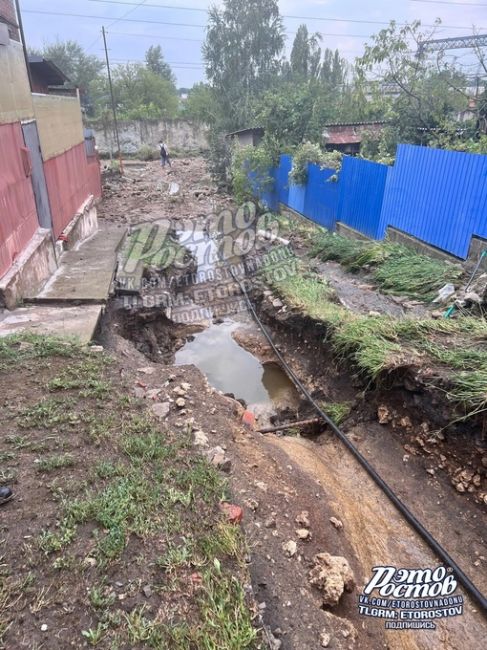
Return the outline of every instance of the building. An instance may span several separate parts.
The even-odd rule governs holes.
[[[53,64],[37,57],[28,68],[13,0],[0,0],[0,167],[0,307],[14,308],[24,297],[34,295],[58,265],[63,249],[72,245],[78,236],[89,234],[97,226],[95,200],[101,196],[100,164],[96,152],[90,144],[88,155],[86,150],[79,96],[65,96],[64,86],[67,77]]]
[[[249,128],[240,130],[230,133],[225,136],[228,142],[236,142],[240,146],[244,147],[250,145],[255,147],[259,145],[264,136],[264,129],[261,127],[257,127],[253,128]]]
[[[70,87],[66,87],[66,84],[70,84],[70,79],[51,61],[47,60],[40,56],[34,55],[28,55],[32,92],[43,94],[67,94],[72,96],[76,96],[76,90]]]
[[[357,155],[360,151],[361,143],[365,134],[371,135],[373,139],[379,140],[382,131],[386,122],[382,121],[374,121],[372,122],[329,123],[324,125],[323,138],[327,150],[336,150],[349,155]]]

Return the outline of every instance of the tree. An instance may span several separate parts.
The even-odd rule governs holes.
[[[114,90],[121,117],[128,119],[155,119],[176,117],[179,101],[174,85],[171,82],[150,70],[141,64],[124,64],[116,67],[113,72]]]
[[[319,45],[321,38],[318,32],[310,36],[306,25],[302,24],[298,29],[294,40],[290,58],[290,67],[292,75],[306,79],[313,79],[317,78],[320,70],[321,52]]]
[[[231,130],[249,125],[253,100],[276,76],[280,67],[280,57],[284,45],[283,26],[276,0],[249,0],[245,2],[238,0],[224,0],[223,8],[212,7],[209,11],[207,37],[203,47],[207,76],[219,99],[221,110],[221,130]]]
[[[47,44],[39,51],[34,52],[53,62],[70,80],[74,86],[79,88],[80,92],[81,104],[91,112],[95,111],[94,110],[92,94],[99,83],[104,65],[103,61],[96,56],[86,54],[81,45],[73,40],[62,41],[58,40],[55,43]]]
[[[213,89],[208,85],[204,83],[197,83],[189,90],[187,98],[184,103],[182,110],[182,115],[188,119],[209,124],[214,124],[218,118],[219,114],[219,109],[218,102]]]
[[[161,45],[156,46],[150,46],[146,53],[145,58],[147,69],[174,84],[176,83],[175,77],[169,65],[164,60]]]
[[[390,129],[400,141],[414,143],[427,143],[438,138],[439,133],[455,124],[458,112],[465,106],[466,99],[463,90],[467,85],[464,75],[454,67],[439,65],[439,59],[434,60],[428,55],[427,50],[419,48],[420,43],[431,38],[433,33],[424,34],[420,30],[420,22],[416,21],[399,29],[394,22],[373,37],[374,43],[366,46],[364,56],[358,61],[358,73],[373,91],[382,95],[383,99],[384,113],[387,117]],[[390,138],[391,147],[395,141]]]

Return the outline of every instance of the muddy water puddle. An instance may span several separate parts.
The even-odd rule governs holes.
[[[299,399],[294,386],[278,364],[272,363],[263,364],[253,355],[240,346],[234,339],[232,335],[241,325],[228,319],[219,324],[213,324],[202,332],[197,334],[176,353],[175,365],[195,365],[205,374],[211,386],[225,394],[233,394],[235,398],[244,400],[249,408],[258,416],[294,403],[298,403]]]

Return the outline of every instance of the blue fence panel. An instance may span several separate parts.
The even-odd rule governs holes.
[[[389,167],[381,164],[359,158],[345,157],[340,174],[338,207],[337,220],[374,239],[382,239],[384,235],[384,229],[381,218],[384,193]]]
[[[304,204],[304,210],[303,214],[314,221],[330,230],[334,230],[337,218],[337,214],[339,193],[339,183],[330,179],[336,175],[336,171],[331,169],[321,169],[317,164],[308,164],[308,180]]]
[[[276,181],[276,193],[278,202],[288,205],[289,191],[289,173],[292,168],[292,156],[283,154],[280,158],[279,166],[274,171],[274,177]]]
[[[297,185],[291,182],[289,184],[289,193],[287,205],[292,209],[304,215],[305,198],[307,186],[305,185]]]
[[[391,226],[461,258],[467,258],[472,235],[487,237],[487,156],[440,150],[410,145],[399,145],[397,153],[396,162],[388,181],[384,199],[382,217],[383,227]]]

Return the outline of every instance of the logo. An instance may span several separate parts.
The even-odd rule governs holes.
[[[408,569],[389,566],[378,566],[373,568],[373,575],[359,596],[358,610],[360,615],[385,620],[385,628],[397,630],[412,629],[421,629],[432,630],[436,629],[435,620],[463,615],[463,597],[455,594],[458,584],[451,569],[441,566],[434,569]]]

